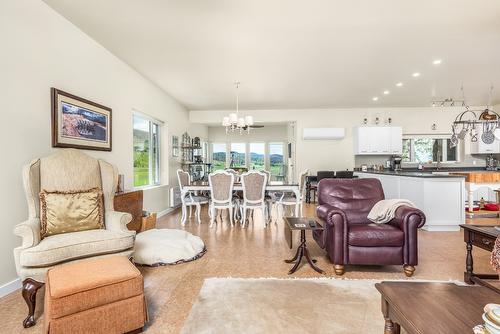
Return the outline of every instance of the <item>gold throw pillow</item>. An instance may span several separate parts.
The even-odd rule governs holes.
[[[84,191],[69,191],[65,192],[53,191],[46,191],[44,190],[40,192],[41,213],[41,238],[58,234],[95,229],[100,229],[104,227],[103,208],[103,193],[98,187]]]

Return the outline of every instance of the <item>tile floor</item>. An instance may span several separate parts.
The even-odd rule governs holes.
[[[209,229],[206,207],[203,211],[203,222],[200,226],[195,223],[194,217],[185,225],[186,230],[201,237],[205,241],[208,251],[202,258],[196,261],[179,265],[153,268],[145,267],[140,268],[145,278],[145,286],[148,302],[150,321],[146,328],[148,333],[176,333],[180,331],[205,278],[210,277],[290,277],[286,274],[291,266],[284,263],[283,259],[293,256],[294,252],[287,247],[283,232],[283,222],[273,223],[266,230],[258,210],[248,228],[243,229],[238,225],[231,229],[226,222],[218,222],[217,226]],[[414,279],[451,280],[463,280],[465,249],[462,232],[433,232],[419,231],[419,265],[414,275]],[[21,324],[26,314],[26,307],[19,290],[0,300],[0,333],[42,333],[42,307],[38,308],[37,316],[38,322],[36,326],[24,330]],[[348,267],[344,278],[357,279],[406,279],[400,266],[373,267],[369,266]],[[335,277],[333,269],[323,250],[319,249],[309,235],[309,246],[312,256],[318,260],[318,266],[326,271],[326,276]],[[489,265],[489,255],[486,251],[474,250],[475,272],[491,272]],[[180,228],[180,213],[176,212],[161,219],[157,225],[161,228]],[[316,277],[321,276],[307,266],[303,266],[292,277]],[[309,216],[314,215],[315,204],[305,206],[304,214]],[[39,293],[38,305],[42,305],[43,293]],[[480,222],[487,224],[498,220],[487,219]]]

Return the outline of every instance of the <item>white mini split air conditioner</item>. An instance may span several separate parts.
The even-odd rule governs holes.
[[[303,140],[339,140],[345,138],[345,128],[303,128]]]

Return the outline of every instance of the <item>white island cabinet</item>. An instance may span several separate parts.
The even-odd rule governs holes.
[[[465,223],[465,201],[466,197],[465,188],[465,178],[445,175],[434,175],[430,174],[405,172],[393,173],[392,172],[384,173],[357,172],[354,174],[361,178],[375,178],[379,179],[382,185],[386,199],[406,199],[412,201],[426,216],[426,223],[422,229],[432,231],[460,231],[459,225]]]

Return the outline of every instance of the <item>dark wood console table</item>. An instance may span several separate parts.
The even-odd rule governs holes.
[[[472,251],[474,246],[491,252],[495,243],[496,238],[500,233],[500,231],[491,226],[479,226],[464,224],[460,227],[464,230],[464,240],[466,244],[467,255],[466,256],[466,269],[464,273],[464,281],[469,284],[480,283],[480,280],[485,279],[497,279],[500,277],[496,274],[476,274],[473,270],[473,260]]]
[[[382,296],[382,311],[385,321],[385,334],[399,334],[402,326],[408,334],[437,333],[447,334],[472,333],[472,327],[483,323],[482,316],[484,306],[489,303],[500,303],[500,295],[485,287],[479,286],[461,286],[451,283],[405,282],[382,282],[374,285]]]

